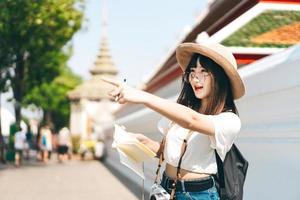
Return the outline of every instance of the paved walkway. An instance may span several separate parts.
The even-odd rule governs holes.
[[[104,165],[96,161],[85,161],[73,160],[60,164],[53,160],[47,165],[35,162],[26,163],[24,167],[16,168],[11,165],[7,167],[0,166],[0,199],[4,200],[86,200],[134,200],[138,199],[129,189],[120,182],[118,178],[113,175]]]

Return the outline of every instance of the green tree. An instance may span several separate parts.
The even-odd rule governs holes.
[[[4,78],[9,80],[10,86],[12,89],[15,102],[15,112],[17,123],[19,123],[21,116],[21,106],[24,102],[23,97],[34,87],[42,84],[46,82],[51,82],[59,73],[63,64],[62,60],[65,60],[67,55],[61,52],[62,50],[70,40],[75,32],[80,28],[82,19],[83,0],[0,0],[0,7],[0,71],[6,71]]]
[[[75,88],[79,84],[81,83],[81,79],[77,76],[73,74],[69,68],[65,67],[61,72],[61,74],[55,78],[52,82],[48,83],[44,83],[38,86],[36,86],[24,97],[24,102],[28,104],[32,103],[38,106],[43,109],[44,115],[44,122],[52,126],[57,130],[63,127],[68,125],[69,120],[70,108],[69,101],[67,98],[67,92]]]

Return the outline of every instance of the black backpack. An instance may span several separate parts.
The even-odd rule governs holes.
[[[244,184],[249,163],[243,156],[234,143],[229,152],[227,152],[224,162],[223,163],[216,150],[215,150],[218,172],[215,177],[216,181],[216,186],[221,200],[243,200],[243,188]]]

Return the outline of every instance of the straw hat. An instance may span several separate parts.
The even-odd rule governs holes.
[[[201,44],[193,43],[182,43],[177,47],[176,52],[176,57],[179,64],[183,72],[189,63],[193,54],[198,53],[205,56],[210,58],[223,68],[230,80],[234,100],[242,97],[245,93],[245,89],[244,84],[237,70],[237,64],[235,59],[232,53],[224,46],[220,44],[216,43],[199,43]]]

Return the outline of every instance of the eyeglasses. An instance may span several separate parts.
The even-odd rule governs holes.
[[[195,78],[200,82],[204,83],[203,82],[205,81],[205,77],[209,76],[210,74],[210,72],[204,71],[203,71],[199,73],[197,73],[193,71],[188,71],[190,72],[185,72],[183,75],[183,80],[188,83],[192,82]]]

